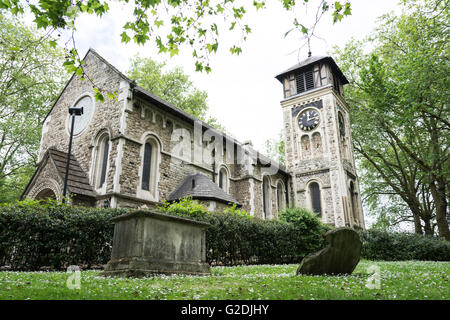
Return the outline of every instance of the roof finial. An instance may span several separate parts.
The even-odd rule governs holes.
[[[308,48],[308,58],[311,57],[312,54],[311,51],[310,37],[309,36],[307,40]]]

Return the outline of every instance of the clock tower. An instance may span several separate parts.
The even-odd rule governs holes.
[[[348,81],[333,59],[327,55],[319,57],[310,57],[276,76],[283,86],[284,98],[281,102],[283,112],[286,160],[287,169],[292,173],[292,181],[293,199],[297,207],[304,207],[310,209],[318,214],[323,222],[338,227],[346,226],[356,228],[364,228],[364,219],[361,202],[359,185],[353,152],[348,106],[344,100],[343,87]]]

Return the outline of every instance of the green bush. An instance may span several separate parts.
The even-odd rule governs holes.
[[[303,208],[290,207],[278,213],[280,220],[286,222],[291,223],[298,227],[300,231],[306,232],[310,232],[317,233],[321,234],[331,229],[331,227],[322,223],[318,217],[317,214],[307,209]]]
[[[88,267],[105,263],[110,259],[113,230],[113,223],[109,220],[115,216],[125,213],[125,210],[113,209],[99,209],[79,207],[74,207],[50,201],[43,205],[36,201],[25,201],[12,204],[6,204],[0,205],[0,265],[9,265],[15,270],[38,270],[42,267],[49,267],[53,269],[61,269],[71,265],[78,265]]]
[[[319,233],[314,235],[308,232],[301,232],[295,225],[282,221],[275,220],[269,221],[254,218],[250,218],[222,213],[213,213],[201,219],[211,225],[206,230],[207,259],[209,263],[220,265],[255,264],[271,264],[298,263],[308,254],[319,249],[323,246],[323,241]]]
[[[238,209],[236,204],[231,205],[233,206],[229,206],[224,209],[223,213],[232,215],[239,216],[246,218],[251,218],[251,216],[246,210],[242,209]]]
[[[398,232],[389,232],[374,230],[369,230],[365,231],[360,231],[360,236],[363,243],[362,253],[362,257],[366,259],[373,260],[397,261],[408,260],[439,261],[450,261],[450,243],[444,239],[422,235]]]
[[[50,201],[42,206],[37,201],[25,201],[7,205],[0,205],[0,265],[9,265],[15,270],[38,270],[42,267],[49,267],[53,269],[63,269],[70,265],[77,265],[89,268],[96,265],[106,264],[110,258],[113,232],[113,224],[110,219],[118,215],[126,213],[126,209],[100,209],[69,206]],[[280,213],[280,220],[264,220],[253,218],[241,213],[236,213],[236,207],[227,213],[208,213],[204,207],[191,199],[184,199],[178,203],[168,204],[163,209],[166,213],[190,217],[211,224],[206,230],[207,262],[216,265],[299,263],[304,256],[319,249],[325,245],[321,235],[331,228],[322,224],[313,213],[300,209],[290,208]],[[446,241],[424,236],[402,233],[389,233],[377,231],[360,231],[363,242],[363,258],[374,260],[425,260],[450,261],[450,243]]]
[[[164,212],[171,214],[182,215],[206,222],[210,224],[206,231],[207,261],[212,264],[223,265],[252,264],[298,263],[308,254],[318,250],[325,244],[321,235],[330,228],[321,223],[315,214],[301,209],[291,208],[279,214],[284,217],[279,220],[263,220],[251,217],[245,210],[240,210],[233,206],[225,209],[223,213],[196,214],[198,203],[194,200],[188,198],[165,206]],[[191,208],[195,208],[194,212],[190,212]]]
[[[53,269],[62,269],[70,265],[80,265],[88,268],[94,265],[106,264],[110,258],[113,232],[113,223],[109,220],[115,216],[126,213],[126,210],[112,209],[92,209],[65,205],[50,201],[42,206],[37,201],[26,201],[10,205],[0,205],[0,265],[9,265],[15,270],[38,270],[42,267],[49,267]],[[243,211],[232,207],[225,213],[209,213],[204,206],[191,199],[187,198],[178,202],[164,205],[161,209],[166,213],[207,222],[211,225],[206,229],[207,261],[212,264],[221,265],[276,263],[298,263],[305,255],[320,248],[324,244],[318,229],[306,230],[285,221],[267,221],[250,217]]]
[[[190,218],[197,219],[205,216],[209,213],[206,207],[190,197],[186,197],[178,201],[172,202],[164,201],[163,206],[158,207],[160,211],[168,214],[180,216],[184,216]]]

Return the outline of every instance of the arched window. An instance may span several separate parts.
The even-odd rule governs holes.
[[[302,159],[306,159],[310,158],[311,153],[310,140],[309,136],[307,135],[303,135],[301,139],[301,147]]]
[[[352,215],[354,219],[355,222],[358,222],[358,211],[357,196],[355,192],[355,188],[353,180],[352,182],[351,180],[349,189],[350,195],[351,207],[352,211]]]
[[[148,138],[143,146],[142,170],[141,181],[141,189],[149,192],[153,194],[155,189],[157,169],[158,144],[158,142],[152,138]]]
[[[152,153],[153,149],[151,143],[147,142],[144,146],[144,156],[143,163],[142,184],[142,189],[145,190],[149,191],[150,189],[150,180]]]
[[[108,133],[103,133],[105,134],[100,135],[97,141],[95,163],[94,184],[97,189],[103,188],[105,186],[106,178],[108,167],[108,162],[110,143]]]
[[[284,210],[286,206],[285,203],[286,196],[284,186],[282,181],[279,181],[277,184],[277,205],[278,211]]]
[[[263,180],[262,188],[263,200],[263,219],[269,218],[271,216],[270,199],[270,192],[271,188],[270,185],[270,181],[268,177],[264,175]]]
[[[312,136],[312,141],[314,153],[315,156],[318,156],[322,155],[323,150],[322,149],[322,141],[321,136],[319,132],[315,132]]]
[[[226,192],[228,192],[228,181],[229,183],[228,173],[225,167],[223,167],[219,170],[218,183],[220,188]]]
[[[313,212],[317,213],[320,218],[322,215],[321,200],[320,187],[318,183],[314,182],[313,182],[309,185],[309,189],[311,201],[311,207],[313,211]]]

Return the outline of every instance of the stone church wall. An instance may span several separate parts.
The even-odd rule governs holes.
[[[106,187],[101,190],[96,190],[99,194],[97,206],[107,205],[129,207],[152,206],[163,201],[179,184],[188,174],[201,173],[207,176],[213,181],[217,182],[219,169],[225,165],[228,171],[229,185],[228,193],[243,205],[243,209],[258,217],[262,217],[262,173],[259,165],[249,165],[236,164],[236,153],[232,158],[224,143],[224,153],[216,155],[214,164],[199,164],[190,159],[179,157],[173,150],[178,141],[172,141],[174,130],[181,128],[190,132],[191,138],[194,139],[194,126],[176,115],[167,112],[147,101],[132,96],[127,79],[95,53],[89,52],[85,58],[85,71],[98,87],[104,92],[117,92],[117,99],[107,99],[103,102],[95,101],[92,83],[88,80],[82,81],[74,75],[68,83],[49,114],[44,124],[39,158],[40,160],[50,146],[64,152],[68,149],[69,134],[66,123],[69,117],[68,108],[74,105],[78,99],[87,94],[92,97],[95,108],[93,116],[85,130],[73,139],[72,153],[93,184],[93,158],[96,138],[100,132],[107,132],[110,140],[106,182]],[[156,196],[151,200],[143,198],[139,195],[140,181],[140,170],[142,158],[142,147],[148,134],[154,135],[160,144]],[[286,179],[285,175],[271,173],[271,216],[275,216],[278,209],[276,201],[276,181]],[[43,174],[36,183],[48,177]],[[57,182],[62,189],[62,181]],[[193,147],[193,139],[189,144]],[[233,144],[234,152],[238,152]]]
[[[207,176],[213,181],[217,181],[219,169],[225,166],[229,174],[229,194],[242,204],[244,209],[249,212],[253,211],[257,216],[261,216],[262,206],[262,194],[261,173],[258,166],[254,166],[254,174],[249,174],[248,170],[244,165],[236,164],[236,153],[233,157],[228,154],[224,142],[224,152],[217,153],[213,164],[203,163],[198,164],[193,162],[193,141],[194,129],[193,125],[176,118],[172,115],[165,112],[146,101],[135,99],[132,109],[127,111],[126,122],[127,122],[125,134],[127,140],[123,149],[122,162],[122,172],[120,180],[120,190],[123,195],[136,196],[140,178],[138,170],[142,160],[141,150],[146,134],[156,136],[161,143],[161,160],[159,166],[158,201],[163,201],[182,181],[188,174],[201,173]],[[174,154],[174,148],[176,141],[172,141],[173,130],[181,128],[190,132],[191,158],[183,159]],[[275,185],[271,195],[272,203],[272,211],[275,215],[277,210],[276,203],[276,193]],[[285,180],[284,176],[278,174],[273,176],[274,181]]]
[[[54,147],[60,151],[67,152],[69,139],[69,133],[66,124],[69,117],[68,108],[74,105],[78,98],[86,94],[94,97],[93,85],[87,80],[81,81],[75,74],[68,83],[53,107],[45,122],[41,144],[39,159],[40,160],[49,147]],[[73,137],[73,146],[72,153],[75,157],[84,171],[89,175],[92,159],[93,140],[102,129],[107,129],[112,135],[112,139],[119,134],[121,109],[120,102],[110,99],[106,99],[103,103],[94,99],[95,111],[92,119],[86,129],[80,135]],[[84,67],[86,72],[96,85],[106,92],[120,92],[120,83],[124,79],[95,55],[91,53],[85,57],[86,63]],[[107,177],[107,187],[110,192],[112,189],[115,170],[114,160],[117,153],[117,142],[113,140],[110,150],[110,167]]]

